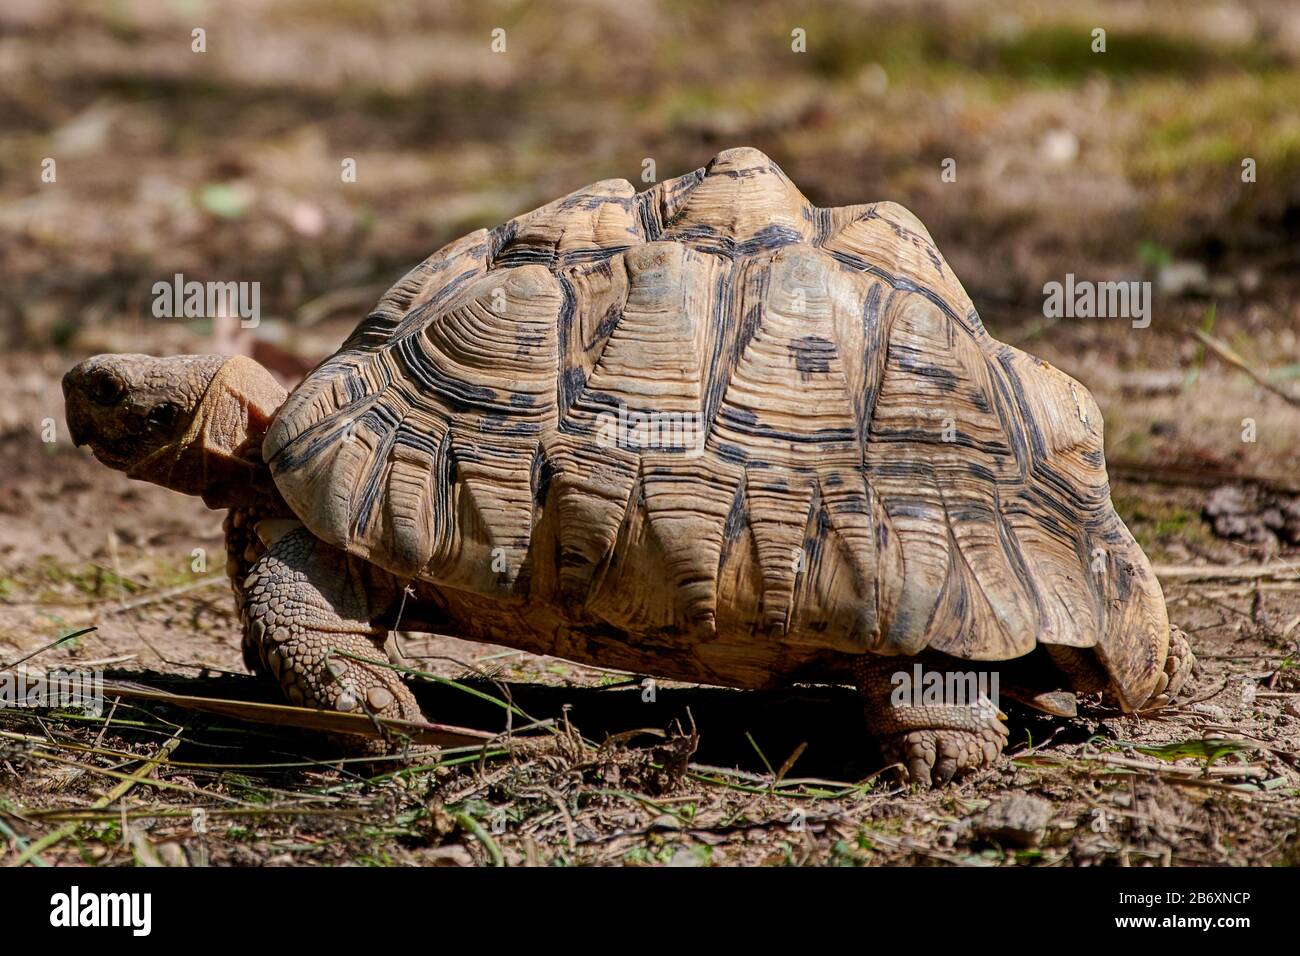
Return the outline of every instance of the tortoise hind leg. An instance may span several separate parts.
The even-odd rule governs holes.
[[[1171,626],[1169,644],[1164,666],[1155,690],[1139,711],[1143,713],[1166,706],[1178,695],[1191,675],[1196,659],[1190,647],[1186,633],[1178,626]]]
[[[915,658],[878,656],[869,654],[858,659],[854,666],[854,675],[865,703],[865,715],[869,730],[879,739],[884,756],[905,766],[912,782],[926,786],[946,784],[956,776],[995,763],[1010,735],[995,707],[980,706],[975,702],[947,703],[936,706],[917,706],[913,701],[900,701],[893,675],[901,671],[910,675]]]
[[[423,715],[409,688],[387,665],[384,643],[388,630],[373,623],[398,595],[398,584],[391,575],[320,541],[300,525],[273,542],[252,566],[244,582],[243,618],[246,634],[246,656],[257,663],[256,670],[274,676],[292,703],[336,711],[365,711],[382,717],[421,720]],[[375,660],[373,665],[353,658]]]
[[[1104,702],[1111,706],[1121,707],[1120,700],[1094,650],[1090,648],[1079,648],[1051,645],[1045,645],[1052,662],[1067,678],[1074,689],[1081,694],[1102,692]],[[1179,694],[1192,672],[1196,661],[1185,632],[1177,626],[1171,626],[1169,642],[1164,664],[1155,687],[1146,701],[1137,709],[1137,713],[1146,713],[1166,706]]]

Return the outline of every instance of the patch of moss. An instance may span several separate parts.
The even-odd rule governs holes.
[[[1221,78],[1192,89],[1180,84],[1155,84],[1134,98],[1133,109],[1143,119],[1142,128],[1147,131],[1129,156],[1128,167],[1135,178],[1156,181],[1200,182],[1213,176],[1234,187],[1241,187],[1241,161],[1246,158],[1255,159],[1257,182],[1290,180],[1300,169],[1300,116],[1294,106],[1300,99],[1300,76],[1289,72],[1276,72],[1257,76]]]
[[[1170,502],[1155,502],[1142,498],[1118,495],[1113,495],[1112,500],[1118,512],[1143,550],[1149,554],[1159,552],[1166,545],[1174,541],[1208,543],[1211,537],[1208,526],[1199,512],[1179,504]]]
[[[91,564],[65,566],[53,557],[43,556],[32,564],[16,572],[14,579],[15,589],[32,595],[35,601],[44,602],[65,594],[70,589],[78,593],[96,597],[129,594],[144,590],[143,586],[106,568]]]
[[[1260,44],[1214,44],[1195,37],[1148,29],[1106,30],[1105,51],[1094,51],[1093,23],[1052,21],[1022,29],[994,30],[982,19],[920,15],[880,18],[833,4],[792,18],[780,18],[782,35],[776,40],[788,46],[790,25],[806,30],[807,58],[813,71],[827,78],[853,78],[867,63],[880,63],[891,76],[961,75],[972,81],[994,74],[1016,81],[1032,80],[1054,84],[1075,84],[1096,73],[1119,79],[1155,76],[1201,77],[1217,73],[1267,70],[1279,65],[1274,54]]]
[[[1174,74],[1192,76],[1228,69],[1257,70],[1271,65],[1272,57],[1262,48],[1254,46],[1214,46],[1189,37],[1150,31],[1106,31],[1104,52],[1093,52],[1092,25],[1051,24],[1030,29],[983,45],[985,55],[1002,70],[1013,75],[1056,82],[1076,82],[1094,73],[1123,77],[1151,74]]]
[[[52,556],[42,556],[30,564],[16,569],[0,581],[0,598],[11,599],[18,595],[37,603],[56,603],[67,598],[70,592],[93,598],[114,599],[156,588],[165,588],[192,582],[196,576],[187,566],[179,566],[172,562],[158,562],[148,569],[143,580],[128,578],[108,568],[92,563],[65,565]]]
[[[832,20],[811,22],[806,28],[808,32],[807,54],[810,66],[815,73],[825,77],[855,77],[865,65],[879,63],[891,77],[912,74],[927,66],[933,67],[945,58],[945,39],[922,24],[905,20],[879,22],[859,14],[837,16]]]

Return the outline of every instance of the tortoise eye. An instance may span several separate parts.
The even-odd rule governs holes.
[[[170,429],[175,423],[179,414],[179,409],[171,403],[163,402],[150,409],[146,419],[148,425],[153,428]]]
[[[113,406],[122,398],[126,390],[125,385],[119,377],[111,373],[106,373],[97,376],[91,381],[88,391],[89,396],[94,403],[103,406]]]

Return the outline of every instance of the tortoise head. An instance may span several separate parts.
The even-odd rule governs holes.
[[[67,425],[75,445],[88,445],[99,461],[130,476],[189,494],[199,494],[210,507],[225,507],[251,503],[270,491],[270,476],[259,454],[262,437],[287,393],[261,365],[243,356],[182,356],[163,358],[129,354],[95,356],[77,365],[63,377]]]

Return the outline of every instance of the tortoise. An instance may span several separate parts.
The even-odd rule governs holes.
[[[248,357],[105,355],[83,361],[63,379],[71,436],[107,465],[226,509],[227,566],[239,606],[247,666],[276,680],[294,704],[421,720],[412,691],[386,664],[382,643],[391,629],[438,632],[666,679],[748,688],[810,683],[857,685],[864,699],[867,727],[916,782],[938,784],[995,761],[1008,737],[997,703],[899,694],[908,674],[996,676],[1003,692],[1051,714],[1074,714],[1076,695],[1101,692],[1126,713],[1161,706],[1179,691],[1194,663],[1184,633],[1170,626],[1161,589],[1145,556],[1110,503],[1099,409],[1087,389],[1051,365],[993,339],[920,220],[892,201],[819,209],[759,150],[727,149],[702,168],[639,192],[625,180],[605,180],[440,249],[397,282],[343,344],[289,393]]]

